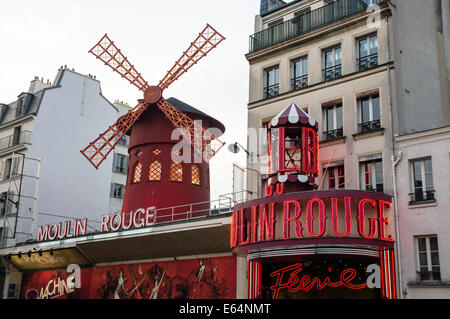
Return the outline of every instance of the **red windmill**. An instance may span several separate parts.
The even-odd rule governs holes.
[[[171,152],[166,148],[175,144],[170,139],[170,135],[164,118],[168,119],[176,128],[180,128],[189,133],[189,141],[194,152],[201,152],[204,161],[199,165],[198,170],[204,168],[208,175],[207,162],[225,143],[221,142],[216,136],[208,132],[207,125],[223,127],[221,123],[201,112],[175,99],[163,99],[162,92],[225,39],[220,33],[208,24],[189,47],[175,63],[158,85],[148,85],[141,75],[105,33],[101,39],[89,52],[95,56],[143,92],[143,99],[132,109],[86,147],[81,152],[96,169],[101,164],[125,134],[131,135],[129,148],[130,158],[130,165],[140,173],[151,164],[142,161],[142,154],[146,152],[150,156],[157,156],[164,151],[166,155]],[[148,207],[144,205],[163,207],[169,203],[176,205],[185,204],[188,199],[209,200],[209,189],[201,196],[187,196],[193,192],[185,189],[174,190],[177,186],[172,183],[169,189],[158,185],[147,184],[129,191],[130,184],[137,184],[142,180],[132,176],[128,176],[122,211],[128,211]],[[184,199],[168,201],[161,199],[176,191],[186,194]],[[147,176],[157,169],[156,176],[161,179],[161,166],[165,163],[158,161],[159,165],[150,168]],[[205,120],[206,125],[201,125],[192,118]],[[165,162],[171,160],[165,157]],[[155,148],[158,143],[162,146]],[[147,157],[146,162],[152,158]],[[138,167],[132,166],[138,163]],[[162,190],[166,195],[162,196]]]

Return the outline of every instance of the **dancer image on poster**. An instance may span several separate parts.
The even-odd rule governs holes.
[[[124,272],[122,268],[121,268],[119,272],[118,279],[118,283],[116,288],[114,291],[114,299],[121,299],[119,293],[121,288],[122,288],[126,296],[129,293],[125,290],[124,283],[127,279],[128,278],[124,278]]]
[[[165,269],[164,271],[161,278],[158,283],[158,278],[156,275],[155,280],[155,285],[151,292],[149,300],[150,299],[157,299],[159,288],[161,284],[163,281],[165,273]]]

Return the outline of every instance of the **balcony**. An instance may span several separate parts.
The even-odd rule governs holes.
[[[308,75],[303,75],[305,76],[301,76],[294,79],[292,79],[291,88],[292,90],[296,90],[304,88],[308,86]]]
[[[418,282],[431,281],[441,281],[441,275],[439,270],[435,270],[433,271],[418,271],[417,274],[417,280]]]
[[[375,54],[374,54],[363,57],[357,59],[357,67],[358,71],[362,71],[367,70],[374,67],[378,66],[378,53],[377,53]]]
[[[358,126],[358,132],[361,133],[365,133],[381,129],[381,121],[379,120],[376,120],[372,121],[361,123]]]
[[[341,129],[337,129],[324,132],[325,141],[327,141],[334,140],[338,138],[343,137],[343,128],[339,128]]]
[[[329,81],[338,78],[342,76],[342,65],[337,65],[335,66],[323,69],[322,72],[322,80],[325,81]]]
[[[32,132],[28,131],[23,131],[19,134],[16,134],[12,135],[2,138],[0,138],[0,151],[3,151],[14,146],[22,144],[31,144],[31,140]]]
[[[410,198],[410,200],[409,204],[416,204],[426,202],[433,202],[436,200],[435,197],[435,190],[431,190],[423,191],[418,190],[418,191],[409,194]]]
[[[279,95],[279,84],[274,85],[268,86],[264,88],[264,99],[266,99]]]
[[[366,11],[367,7],[367,4],[360,0],[338,0],[329,4],[317,9],[296,17],[283,23],[276,25],[261,31],[250,36],[250,53],[258,51],[276,44],[285,41],[326,25],[355,14]]]

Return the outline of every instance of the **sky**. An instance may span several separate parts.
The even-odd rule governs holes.
[[[247,107],[249,82],[249,67],[244,55],[248,52],[249,35],[253,33],[255,15],[259,13],[259,0],[129,0],[125,1],[109,0],[17,0],[11,1],[1,0],[0,5],[0,103],[11,103],[22,92],[27,91],[31,80],[36,76],[53,81],[59,67],[65,65],[82,74],[93,74],[100,81],[103,94],[109,101],[121,100],[133,107],[142,96],[140,91],[103,64],[88,52],[106,32],[149,84],[157,84],[208,23],[227,39],[176,81],[163,93],[166,99],[173,96],[220,120],[225,125],[226,131],[221,140],[229,144],[236,142],[246,146]],[[225,146],[211,161],[211,199],[216,199],[220,195],[232,192],[232,164],[245,165],[245,153],[232,154]],[[105,128],[99,126],[99,135]]]

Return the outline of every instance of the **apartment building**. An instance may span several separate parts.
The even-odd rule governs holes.
[[[126,183],[128,170],[129,156],[128,152],[129,140],[129,135],[124,135],[115,148],[111,154],[113,158],[112,175],[110,196],[109,205],[109,212],[117,212],[121,211],[123,199]],[[118,118],[124,115],[130,111],[131,107],[126,103],[117,100],[113,104],[118,110]]]
[[[360,189],[384,193],[393,196],[394,216],[396,227],[396,259],[398,298],[450,298],[450,275],[448,199],[450,158],[449,122],[450,108],[450,4],[447,0],[422,1],[418,0],[408,1],[337,0],[333,1],[285,1],[261,0],[261,14],[255,18],[255,33],[250,36],[250,49],[246,56],[250,67],[249,113],[248,129],[263,128],[273,117],[293,101],[319,122],[320,142],[320,189]],[[264,166],[264,145],[254,146],[257,139],[249,138],[249,148],[253,146],[259,157],[259,161],[249,161],[248,167],[261,170]],[[260,178],[249,178],[248,189],[259,189],[259,197],[263,196],[265,177],[263,173]]]
[[[12,246],[34,238],[38,226],[78,218],[91,217],[95,221],[99,214],[110,211],[110,191],[113,178],[112,168],[113,160],[111,156],[100,169],[95,170],[79,152],[103,130],[117,120],[118,109],[102,95],[99,81],[93,75],[84,75],[66,67],[60,67],[53,82],[35,78],[26,92],[19,94],[16,101],[6,104],[1,104],[0,131],[0,229],[2,246]]]
[[[393,20],[396,99],[398,111],[398,125],[395,148],[395,159],[398,235],[400,239],[399,260],[399,282],[402,298],[450,298],[450,221],[449,212],[450,202],[448,196],[450,189],[450,93],[450,2],[446,0],[425,1],[415,0],[403,1],[391,1]]]
[[[370,25],[371,12],[365,3],[359,0],[313,1],[303,0],[281,5],[256,18],[254,34],[250,36],[250,51],[246,56],[250,66],[250,83],[248,113],[248,127],[252,129],[262,128],[277,114],[291,103],[295,103],[320,123],[320,189],[348,188],[374,191],[392,194],[392,175],[390,153],[392,136],[390,130],[391,90],[389,86],[392,66],[392,48],[388,48],[388,38],[391,31],[391,11],[387,5],[382,5],[379,14],[377,27]],[[260,181],[249,181],[258,185],[248,185],[249,189],[258,188],[260,197],[266,181],[263,174]],[[247,163],[251,169],[261,169],[264,147],[259,146],[258,154],[260,159],[259,163]]]

